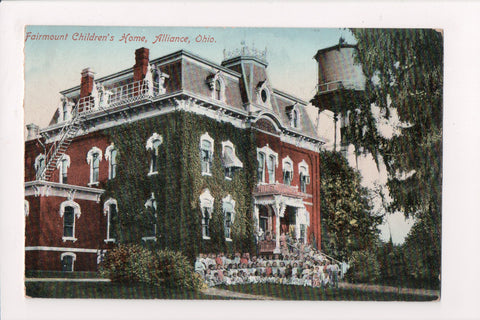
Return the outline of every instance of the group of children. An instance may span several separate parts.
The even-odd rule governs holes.
[[[342,276],[339,266],[334,262],[330,263],[328,259],[318,252],[316,253],[303,255],[293,254],[284,254],[282,258],[271,256],[250,257],[249,253],[242,254],[237,253],[233,256],[228,257],[221,253],[217,255],[213,254],[200,254],[195,263],[195,271],[202,276],[208,286],[214,286],[223,284],[228,285],[256,283],[273,283],[291,285],[299,285],[315,287],[338,286],[338,278]]]

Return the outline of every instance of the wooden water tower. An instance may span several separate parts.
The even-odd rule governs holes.
[[[334,151],[336,151],[337,141],[337,122],[340,115],[340,143],[342,147],[342,151],[345,151],[347,144],[342,134],[343,130],[348,124],[348,116],[349,112],[359,108],[365,99],[365,77],[360,66],[354,63],[354,57],[356,46],[344,43],[342,37],[337,45],[319,50],[314,57],[318,64],[318,83],[316,87],[315,94],[311,102],[318,110],[319,113],[325,110],[331,110],[334,114],[335,133],[334,144]]]

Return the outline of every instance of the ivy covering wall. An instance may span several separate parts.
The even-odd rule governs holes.
[[[165,115],[133,122],[107,129],[105,133],[114,144],[119,153],[119,164],[116,178],[107,182],[104,199],[113,198],[118,201],[118,215],[112,221],[119,243],[143,243],[148,247],[165,248],[182,252],[192,260],[198,253],[221,252],[231,253],[238,252],[253,252],[255,248],[252,214],[253,210],[252,193],[256,179],[256,151],[255,137],[251,129],[239,129],[228,123],[219,122],[209,118],[181,111],[177,111]],[[243,168],[236,170],[232,180],[225,179],[225,173],[221,158],[222,142],[229,140],[235,145],[237,157],[243,162]],[[202,237],[201,214],[199,196],[207,187],[215,200],[210,224],[210,239],[205,241]],[[206,132],[214,139],[214,150],[212,172],[212,176],[201,176],[200,136]],[[224,215],[222,209],[222,200],[229,194],[235,202],[235,219],[231,229],[231,242],[225,240],[224,231]],[[146,148],[146,142],[153,133],[161,135],[163,139],[157,158],[158,174],[148,176],[150,168],[150,152]],[[157,241],[143,241],[142,237],[146,236],[154,218],[151,209],[145,207],[145,203],[152,195],[152,191],[157,203]]]

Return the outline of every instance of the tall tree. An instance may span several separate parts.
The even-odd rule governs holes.
[[[389,211],[403,211],[406,216],[416,217],[417,221],[407,240],[408,245],[414,243],[429,252],[419,253],[416,258],[418,265],[429,270],[428,275],[434,278],[440,271],[441,192],[442,180],[442,129],[443,107],[443,35],[439,31],[422,29],[351,29],[357,41],[357,61],[362,67],[367,79],[366,88],[367,101],[380,109],[380,114],[372,117],[372,108],[368,104],[351,114],[358,119],[352,119],[350,132],[363,133],[359,135],[350,134],[348,138],[357,148],[362,147],[372,152],[378,161],[383,159],[388,172],[388,188],[392,200]],[[378,121],[379,116],[389,120],[396,114],[400,122],[393,137],[387,137],[379,130]]]
[[[372,249],[378,237],[378,231],[377,226],[382,222],[382,216],[372,215],[371,197],[365,187],[361,186],[361,178],[359,173],[347,164],[346,159],[337,152],[322,151],[320,154],[322,166],[321,175],[321,201],[322,223],[322,248],[324,252],[340,259],[348,259],[354,251],[363,251]]]

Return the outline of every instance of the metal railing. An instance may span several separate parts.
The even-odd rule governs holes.
[[[111,108],[139,101],[151,99],[165,93],[165,89],[156,82],[152,82],[145,80],[140,80],[131,83],[109,89],[100,90],[96,96],[92,96],[84,97],[79,100],[78,106],[76,111],[80,114],[86,114],[101,110],[105,110]]]
[[[363,90],[362,84],[357,81],[351,80],[335,80],[337,81],[326,82],[328,83],[317,84],[316,88],[316,92],[319,93],[324,93],[333,91],[341,89],[354,90]]]

